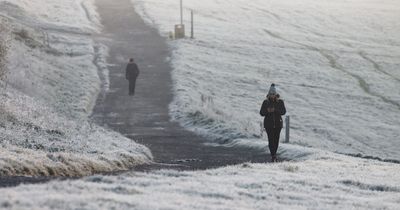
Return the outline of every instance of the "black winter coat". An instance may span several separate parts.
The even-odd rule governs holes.
[[[260,110],[260,115],[265,117],[264,120],[264,128],[281,128],[283,127],[283,123],[281,115],[285,115],[286,111],[285,105],[283,100],[279,99],[276,101],[271,101],[267,99],[265,99]],[[275,111],[270,113],[266,110],[269,108],[275,108]]]
[[[126,79],[130,80],[134,79],[134,80],[138,77],[139,73],[139,69],[136,63],[129,63],[126,68]]]

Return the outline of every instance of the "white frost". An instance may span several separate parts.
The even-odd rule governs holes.
[[[118,176],[94,176],[75,181],[54,181],[46,184],[34,185],[25,185],[9,189],[0,189],[0,206],[6,209],[29,209],[36,206],[44,209],[162,209],[278,209],[398,209],[400,205],[400,177],[396,175],[400,169],[400,165],[358,159],[332,154],[313,156],[302,162],[289,162],[274,164],[245,164],[212,170],[196,172],[182,172],[167,170],[157,171],[149,174],[145,173],[129,173]]]
[[[101,88],[106,91],[108,84],[105,59],[107,49],[103,46],[94,42],[92,35],[100,31],[100,23],[93,4],[93,0],[77,0],[67,1],[45,0],[16,0],[8,1],[0,0],[0,16],[1,24],[6,22],[11,29],[10,34],[13,38],[7,58],[9,72],[7,80],[7,89],[1,81],[0,104],[0,176],[30,175],[57,176],[78,176],[89,175],[94,173],[128,169],[136,165],[149,162],[152,158],[150,151],[146,148],[125,137],[120,134],[98,126],[88,120]],[[103,74],[104,84],[100,82],[99,73]]]
[[[326,149],[336,152],[369,155],[384,158],[400,160],[399,142],[400,128],[400,41],[400,2],[395,0],[334,0],[284,0],[280,1],[248,0],[184,0],[185,25],[189,34],[189,9],[193,9],[195,16],[195,40],[187,39],[171,41],[175,98],[171,106],[173,117],[185,126],[199,133],[213,137],[216,143],[236,143],[243,140],[245,144],[266,146],[265,138],[260,138],[260,123],[259,109],[271,83],[277,83],[279,92],[286,102],[288,113],[292,118],[292,143]],[[167,35],[179,21],[179,0],[132,0],[141,16],[151,25],[158,28],[162,35]]]

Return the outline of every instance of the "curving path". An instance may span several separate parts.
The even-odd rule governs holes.
[[[142,166],[136,169],[143,170],[148,170],[160,168],[172,168],[193,170],[210,168],[246,162],[266,162],[270,160],[269,154],[258,150],[205,146],[206,139],[184,129],[176,123],[170,121],[168,107],[173,97],[171,75],[171,68],[168,60],[170,53],[165,39],[158,34],[157,30],[146,25],[139,15],[135,13],[132,3],[128,0],[96,0],[97,5],[104,29],[99,41],[109,47],[110,55],[108,59],[110,75],[110,89],[98,100],[92,116],[97,123],[117,131],[150,148],[153,154],[156,163],[149,166]],[[141,73],[137,82],[136,94],[133,98],[128,96],[127,83],[124,74],[126,62],[130,57],[134,57],[139,66]]]

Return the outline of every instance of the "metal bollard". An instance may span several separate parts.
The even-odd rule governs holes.
[[[290,129],[290,116],[286,116],[285,123],[286,121],[286,130],[285,143],[289,143]]]

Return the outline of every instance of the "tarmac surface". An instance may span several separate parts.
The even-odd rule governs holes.
[[[141,144],[147,146],[152,152],[156,163],[149,166],[141,166],[135,169],[145,170],[163,168],[176,168],[186,170],[206,169],[247,162],[267,162],[271,159],[268,154],[253,149],[206,146],[207,139],[185,129],[175,122],[171,122],[168,108],[173,98],[173,94],[171,74],[172,69],[169,62],[170,52],[167,44],[169,40],[159,35],[157,30],[147,25],[135,11],[130,0],[96,0],[97,6],[104,27],[101,42],[107,46],[110,51],[108,60],[110,81],[110,90],[105,93],[105,97],[100,97],[95,108],[93,117],[97,123],[119,132]],[[128,96],[128,82],[125,78],[125,67],[130,57],[134,58],[140,69],[140,74],[137,81],[136,92],[135,96]]]
[[[96,5],[104,26],[103,31],[96,39],[109,48],[109,68],[110,87],[108,91],[103,90],[97,101],[91,117],[96,123],[119,132],[137,142],[150,148],[154,157],[154,164],[137,166],[131,169],[137,171],[148,171],[162,169],[191,170],[202,170],[249,162],[260,163],[268,162],[272,159],[269,154],[261,151],[243,148],[234,148],[207,146],[207,139],[185,129],[175,122],[171,122],[168,108],[173,98],[171,73],[172,69],[169,62],[170,54],[166,38],[160,36],[157,30],[145,24],[141,17],[136,13],[130,0],[96,0]],[[80,177],[0,177],[0,187],[12,187],[24,183],[34,184],[47,182],[53,180],[77,179]],[[128,61],[133,56],[141,71],[136,84],[136,96],[128,96],[128,82],[125,78],[125,68]],[[119,174],[124,172],[118,171],[109,174]],[[106,80],[99,74],[102,80]]]

